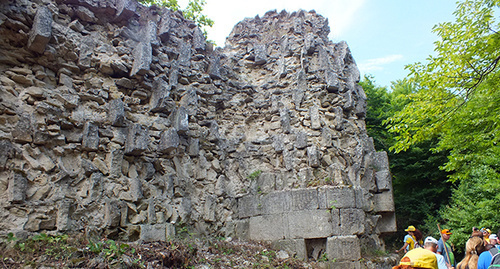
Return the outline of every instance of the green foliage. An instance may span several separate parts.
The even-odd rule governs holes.
[[[206,3],[206,0],[190,0],[188,3],[186,8],[182,10],[183,14],[185,18],[193,21],[202,29],[205,36],[207,36],[206,27],[213,27],[214,21],[206,16],[207,15],[202,14],[203,8]],[[156,5],[156,6],[168,8],[174,11],[181,10],[181,8],[177,0],[138,0],[138,2],[147,5]]]
[[[391,147],[396,153],[411,149],[428,142],[432,151],[438,155],[444,154],[448,157],[440,166],[455,185],[449,205],[441,209],[438,217],[428,217],[434,222],[440,222],[455,231],[451,240],[462,248],[473,226],[482,226],[497,227],[494,220],[500,199],[495,190],[499,189],[500,159],[499,137],[500,131],[500,90],[498,62],[500,58],[500,25],[495,14],[500,6],[500,0],[464,0],[457,3],[455,14],[455,21],[438,24],[433,30],[440,38],[435,43],[435,56],[430,56],[425,63],[415,63],[407,67],[410,72],[409,80],[417,89],[404,97],[405,106],[386,121],[396,140],[395,144]],[[395,201],[397,201],[398,179],[395,178]]]
[[[417,91],[414,84],[406,80],[400,80],[392,83],[391,92],[384,87],[377,87],[372,76],[366,76],[360,83],[363,87],[368,98],[366,119],[367,131],[370,136],[374,138],[374,143],[377,150],[383,150],[388,152],[393,180],[394,199],[397,218],[397,227],[404,227],[414,225],[422,230],[428,217],[437,215],[438,211],[442,204],[446,204],[450,195],[450,183],[446,183],[447,173],[439,168],[447,161],[447,152],[432,152],[432,148],[436,147],[438,140],[434,139],[419,143],[404,152],[390,152],[389,149],[397,142],[393,133],[388,132],[386,124],[387,119],[402,110],[409,101],[405,97]],[[396,235],[395,240],[405,235],[401,232]],[[424,228],[424,232],[430,231]]]
[[[253,172],[247,176],[247,179],[252,180],[252,181],[258,178],[262,172],[262,170],[257,170]]]

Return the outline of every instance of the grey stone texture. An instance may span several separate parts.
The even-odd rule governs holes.
[[[276,242],[299,257],[308,258],[305,240],[326,240],[326,251],[331,258],[344,254],[355,267],[360,238],[371,238],[378,243],[380,234],[392,233],[396,229],[388,154],[376,152],[365,127],[366,95],[358,84],[359,73],[346,42],[335,43],[329,40],[328,20],[312,11],[280,12],[270,11],[261,17],[244,19],[235,26],[222,49],[207,44],[200,29],[180,13],[143,6],[132,0],[33,0],[26,6],[26,1],[0,1],[0,41],[4,54],[0,58],[0,118],[0,186],[0,234],[22,230],[40,232],[44,230],[68,231],[85,229],[85,223],[91,223],[102,230],[114,229],[128,240],[165,240],[172,231],[170,224],[181,222],[201,229],[205,233]],[[338,245],[355,249],[346,254]],[[258,169],[261,176],[250,177]]]

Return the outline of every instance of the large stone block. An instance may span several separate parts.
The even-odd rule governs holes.
[[[125,126],[125,107],[124,102],[120,99],[112,99],[108,104],[108,121],[112,124],[110,125],[120,127]]]
[[[393,193],[390,191],[386,191],[381,193],[377,193],[373,195],[374,207],[374,211],[377,212],[394,212],[395,210],[394,206]]]
[[[359,209],[349,208],[344,209],[340,209],[340,227],[341,235],[357,235],[361,234],[365,232],[365,214],[363,210]]]
[[[86,122],[84,126],[82,142],[82,147],[84,150],[91,151],[95,151],[98,149],[99,143],[99,127],[95,124],[91,122]]]
[[[148,150],[149,140],[149,135],[147,130],[143,128],[141,124],[134,124],[129,128],[126,142],[125,147],[125,154],[130,155],[140,155],[144,153],[144,152]]]
[[[276,214],[274,215],[267,215],[251,217],[249,223],[249,238],[252,240],[270,240],[272,241],[277,240],[284,239],[287,232],[288,225],[285,223],[286,219],[282,214]]]
[[[161,133],[160,140],[158,147],[158,150],[163,153],[168,153],[178,148],[180,143],[180,139],[176,129],[174,128],[169,128]]]
[[[142,75],[143,75],[148,71],[150,70],[150,66],[152,61],[152,48],[150,42],[139,42],[136,46],[133,52],[133,56],[134,60],[130,76],[133,76],[137,74]]]
[[[361,254],[360,243],[358,237],[353,235],[354,236],[334,236],[327,239],[327,248],[326,252],[329,259],[331,260],[335,259],[338,261],[356,261],[361,258]]]
[[[14,203],[20,203],[25,201],[26,197],[26,191],[28,187],[28,183],[27,179],[23,175],[16,173],[12,173],[10,177],[9,176],[8,187],[8,201]]]
[[[287,251],[290,255],[303,260],[307,259],[307,255],[305,241],[304,239],[284,239],[282,240],[278,240],[273,242],[272,244],[273,248],[279,249]]]
[[[278,192],[274,192],[267,194],[265,194],[260,197],[261,205],[262,206],[259,211],[264,215],[273,214],[279,214],[290,211],[291,199],[291,193],[288,191],[280,191]]]
[[[299,189],[297,190],[292,190],[290,191],[291,197],[291,205],[290,209],[291,211],[302,210],[312,210],[317,209],[319,208],[318,191],[317,189]]]
[[[167,224],[157,224],[151,225],[147,224],[143,225],[140,225],[140,240],[145,242],[158,241],[164,241],[168,239],[166,238],[173,238],[175,235],[175,228],[172,223],[171,225],[170,223],[165,223]]]
[[[354,193],[354,189],[350,187],[339,187],[325,186],[318,189],[319,204],[321,209],[340,208],[352,208],[356,207],[355,197]]]
[[[240,219],[256,216],[260,211],[260,207],[262,207],[262,204],[260,204],[260,199],[256,196],[252,195],[248,195],[242,197],[237,200],[238,202],[238,215]]]
[[[332,217],[329,211],[325,210],[306,210],[304,211],[293,211],[287,214],[287,218],[288,228],[289,234],[285,236],[290,239],[305,238],[325,238],[330,236],[333,234]]]
[[[45,50],[45,48],[49,41],[52,33],[52,14],[50,10],[47,6],[39,6],[36,12],[36,14],[33,22],[33,26],[29,34],[28,47],[29,49],[42,54]]]
[[[395,214],[394,212],[391,212],[387,213],[382,213],[380,218],[377,223],[377,228],[380,233],[390,233],[395,232],[397,231],[396,218]]]
[[[381,171],[377,171],[375,174],[376,183],[378,191],[386,191],[391,190],[392,186],[391,173],[390,174],[389,170],[383,170]]]

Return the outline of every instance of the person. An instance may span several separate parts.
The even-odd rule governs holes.
[[[447,242],[450,238],[452,234],[449,229],[443,229],[441,232],[441,237],[438,242],[438,246],[437,253],[441,255],[445,258],[445,262],[449,264],[454,267],[456,263],[455,264],[455,259],[452,246],[449,242]]]
[[[423,240],[423,236],[421,231],[417,229],[415,229],[414,233],[413,233],[416,240],[415,247],[423,247],[424,243]]]
[[[491,235],[491,230],[487,228],[484,228],[484,227],[480,229],[480,233],[481,231],[483,235],[483,240],[484,240],[486,244],[490,244],[489,239],[490,233]]]
[[[416,230],[416,228],[414,226],[410,225],[405,231],[409,233],[404,237],[404,244],[400,249],[395,251],[397,253],[398,253],[404,249],[406,254],[406,252],[415,248],[415,244],[418,242],[414,235],[414,233]]]
[[[434,269],[438,269],[437,259],[433,252],[427,249],[423,248],[416,248],[407,252],[403,257],[398,265],[393,267],[393,269],[408,269],[419,268]]]
[[[489,250],[487,244],[486,250],[479,255],[477,269],[488,269],[488,268],[491,263],[493,256],[498,253],[499,249],[498,240],[498,238],[496,234],[493,234],[489,235],[490,242],[489,246],[490,246]]]
[[[480,237],[475,236],[471,237],[470,237],[466,243],[466,248],[465,255],[461,262],[457,264],[456,268],[459,269],[477,269],[479,255],[483,252],[484,248],[484,241]]]
[[[437,254],[438,242],[439,241],[434,238],[429,236],[429,237],[426,238],[424,242],[424,248],[433,252],[435,255],[437,259],[437,261],[438,269],[452,269],[453,267],[445,262],[443,255]]]

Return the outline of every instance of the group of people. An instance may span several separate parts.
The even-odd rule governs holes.
[[[418,268],[441,269],[487,269],[500,268],[500,241],[496,234],[492,234],[490,230],[486,228],[479,229],[474,228],[466,244],[465,255],[463,259],[458,264],[456,263],[452,245],[448,241],[453,233],[448,229],[444,229],[440,231],[440,239],[438,240],[430,236],[423,239],[422,233],[413,226],[409,226],[405,231],[409,233],[404,237],[404,244],[400,249],[396,250],[396,254],[404,250],[405,254],[399,264],[392,269],[407,269]]]

